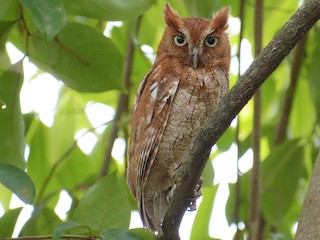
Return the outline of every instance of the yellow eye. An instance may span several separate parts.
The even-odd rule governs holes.
[[[174,37],[174,43],[178,46],[180,47],[185,45],[187,43],[187,39],[182,35],[178,35]]]
[[[218,38],[214,36],[211,35],[209,36],[205,39],[205,43],[207,46],[212,47],[216,46],[218,42]]]

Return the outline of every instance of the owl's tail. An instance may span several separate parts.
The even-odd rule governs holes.
[[[161,230],[161,226],[166,210],[168,206],[167,197],[167,191],[163,191],[149,200],[145,199],[144,194],[142,194],[140,205],[140,212],[142,219],[144,225],[149,229],[154,232],[156,231],[159,233]]]

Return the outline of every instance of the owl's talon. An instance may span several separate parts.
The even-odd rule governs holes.
[[[190,204],[188,208],[188,211],[195,211],[197,209],[196,200],[200,197],[202,196],[201,188],[204,180],[201,176],[200,179],[199,179],[194,191],[194,194],[192,198],[190,198]]]
[[[173,195],[176,188],[176,184],[174,184],[171,188],[167,189],[170,191],[168,191],[166,199],[168,203],[169,203]]]

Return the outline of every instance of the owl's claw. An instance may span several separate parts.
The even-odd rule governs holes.
[[[187,210],[190,211],[195,211],[197,207],[196,206],[196,200],[201,196],[202,196],[201,188],[204,180],[202,177],[200,177],[194,191],[194,195],[189,199],[190,203],[190,204]],[[175,183],[168,191],[166,198],[167,202],[169,203],[173,195],[177,185]]]
[[[173,195],[176,188],[176,184],[174,184],[170,189],[167,194],[167,195],[166,199],[168,203],[169,203]]]
[[[201,196],[202,196],[201,188],[204,180],[201,176],[200,179],[199,179],[194,191],[194,195],[190,200],[190,204],[188,208],[188,211],[195,211],[197,207],[196,204],[196,200]]]

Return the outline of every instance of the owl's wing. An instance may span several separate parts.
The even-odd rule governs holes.
[[[129,184],[136,198],[140,198],[146,181],[158,150],[165,127],[167,123],[174,97],[178,88],[179,78],[163,74],[162,73],[161,68],[154,68],[146,77],[140,85],[136,98],[132,114],[131,137],[129,155]]]

